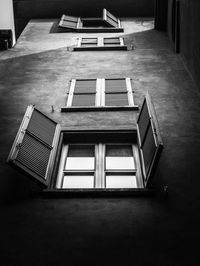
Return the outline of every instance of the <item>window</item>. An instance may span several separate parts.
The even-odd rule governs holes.
[[[94,131],[66,131],[66,129],[61,129],[57,123],[32,106],[28,107],[8,157],[7,161],[10,165],[14,166],[23,171],[35,181],[42,186],[49,189],[58,191],[83,189],[116,190],[125,190],[147,188],[150,184],[159,159],[163,146],[154,109],[149,94],[144,100],[136,125],[137,130]]]
[[[139,188],[143,187],[140,166],[137,154],[137,145],[132,143],[118,144],[120,143],[83,143],[79,144],[63,143],[56,185],[57,188],[62,189],[106,188]]]
[[[78,110],[80,108],[81,111],[83,107],[89,107],[89,108],[93,107],[102,109],[102,107],[111,107],[115,108],[124,107],[129,107],[137,109],[138,107],[134,102],[133,92],[131,84],[131,78],[120,78],[118,79],[76,79],[78,80],[72,79],[71,81],[69,90],[67,94],[67,99],[66,106],[61,109],[63,111],[67,111],[71,108]]]
[[[83,18],[70,16],[66,15],[62,15],[61,19],[59,23],[59,27],[64,28],[66,28],[74,30],[78,32],[123,32],[123,27],[122,29],[120,20],[113,15],[105,9],[103,9],[103,14],[101,18]]]
[[[118,37],[112,38],[107,38],[99,37],[97,38],[78,38],[77,47],[74,47],[74,51],[80,51],[103,50],[127,50],[127,46],[124,45],[124,43],[123,38]]]

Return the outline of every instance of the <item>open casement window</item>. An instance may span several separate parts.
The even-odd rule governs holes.
[[[131,83],[131,79],[129,78],[109,79],[105,79],[91,79],[79,80],[72,79],[71,81],[69,90],[67,94],[67,98],[66,107],[61,108],[62,112],[66,111],[79,110],[83,111],[88,109],[101,110],[104,108],[112,109],[113,108],[125,108],[138,109],[138,105],[135,105]]]
[[[64,28],[72,29],[78,32],[86,32],[84,33],[93,32],[123,32],[123,28],[121,27],[121,23],[119,19],[114,16],[109,12],[105,9],[103,9],[103,17],[99,18],[84,18],[76,17],[65,15],[62,16],[60,21],[59,23],[59,27]]]
[[[144,100],[140,113],[138,117],[137,124],[138,142],[140,154],[145,187],[149,185],[151,181],[153,174],[159,160],[163,145],[159,130],[158,124],[154,108],[151,98],[149,94],[148,93]]]
[[[55,156],[55,152],[60,132],[60,128],[58,124],[52,120],[32,106],[28,106],[20,127],[7,160],[8,163],[19,168],[25,172],[35,180],[40,183],[40,185],[48,187],[49,182],[51,177],[54,158]]]
[[[127,143],[123,144],[117,143],[82,143],[78,144],[69,143],[63,144],[62,149],[61,156],[56,184],[57,189],[108,189],[120,189],[143,188],[143,184],[141,174],[139,161],[138,160],[136,143]]]
[[[97,38],[78,38],[77,47],[74,47],[74,51],[88,51],[97,50],[95,51],[102,50],[127,50],[127,46],[124,45],[124,43],[123,38],[118,37],[108,38],[99,37]]]

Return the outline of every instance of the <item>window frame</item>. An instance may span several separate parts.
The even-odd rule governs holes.
[[[77,143],[71,142],[63,144],[62,148],[60,152],[60,157],[59,164],[56,177],[55,176],[56,182],[55,180],[54,186],[58,189],[71,189],[69,188],[62,188],[65,176],[69,175],[69,176],[73,175],[77,176],[78,175],[89,175],[93,174],[94,178],[93,183],[94,185],[92,189],[110,189],[106,187],[106,175],[110,176],[114,175],[118,176],[123,175],[129,176],[134,175],[137,184],[137,188],[144,188],[143,178],[142,177],[141,166],[139,158],[139,152],[137,143],[135,141],[121,143],[123,142],[104,142],[104,136],[99,143],[99,140],[92,143]],[[88,169],[81,169],[71,170],[73,169],[66,170],[65,168],[66,162],[68,158],[68,151],[70,145],[80,146],[87,145],[94,145],[94,170]],[[115,145],[119,146],[126,145],[130,145],[132,150],[132,159],[134,160],[134,164],[136,168],[132,169],[106,169],[106,145]],[[70,188],[73,189],[81,189],[79,188]],[[118,189],[117,187],[112,189]]]
[[[152,195],[151,182],[159,160],[163,147],[163,145],[159,130],[158,122],[156,116],[154,108],[150,95],[148,94],[144,99],[143,104],[136,123],[135,128],[127,130],[82,130],[74,131],[64,127],[61,129],[59,124],[38,110],[33,106],[28,106],[28,107],[14,141],[11,150],[7,159],[7,163],[14,167],[16,167],[25,173],[41,186],[42,188],[47,187],[43,192],[49,196],[73,196],[75,191],[72,189],[56,189],[55,185],[62,147],[64,141],[71,142],[85,143],[90,142],[102,142],[102,140],[106,143],[118,143],[120,142],[125,143],[129,142],[133,143],[137,143],[138,154],[137,157],[141,165],[141,169],[142,179],[144,183],[144,188],[112,189],[108,189],[100,188],[83,190],[85,189],[76,190],[76,195],[88,195],[87,192],[91,195],[104,196],[113,195],[112,192],[116,195],[121,195],[125,196],[134,195],[148,195]],[[40,162],[44,164],[43,155],[39,158],[39,162],[35,154],[35,150],[30,150],[31,145],[26,146],[24,153],[25,156],[28,150],[30,155],[23,161],[17,158],[19,150],[22,146],[23,141],[25,134],[31,134],[38,143],[42,143],[50,147],[51,151],[50,155],[45,159],[47,163],[45,167],[45,176],[41,177],[36,172],[32,171],[28,164],[26,164],[26,159],[30,161],[34,160],[34,167],[40,166]],[[153,144],[155,148],[150,154],[150,159],[148,153],[145,156],[144,144],[151,149],[151,143],[149,147],[145,142],[149,135],[149,131],[145,129],[143,145],[141,143],[141,128],[143,131],[143,123],[140,119],[145,116],[144,105],[148,113],[147,117],[148,121],[148,126],[151,130]],[[32,115],[36,112],[42,116],[42,121],[39,117]],[[47,121],[54,124],[52,128]],[[148,169],[147,167],[148,173],[145,169],[147,163]],[[36,154],[39,154],[40,148]],[[49,127],[52,130],[49,132]]]
[[[86,18],[70,16],[63,14],[59,22],[59,27],[62,28],[67,28],[75,31],[81,33],[91,33],[98,32],[96,33],[107,32],[123,32],[124,30],[121,25],[121,22],[119,18],[115,18],[117,21],[117,25],[115,25],[115,26],[110,23],[108,19],[108,15],[109,13],[112,17],[116,17],[109,12],[105,9],[103,9],[103,13],[102,18]],[[91,21],[97,22],[99,21],[100,23],[105,22],[107,23],[108,27],[84,27],[83,24],[87,21]],[[63,22],[67,20],[63,19],[66,17],[74,19],[75,18],[77,19],[77,23],[76,27],[72,27],[63,25]]]
[[[89,111],[87,110],[96,111],[117,110],[138,110],[138,105],[135,104],[134,97],[134,90],[132,89],[131,78],[107,78],[109,79],[101,78],[97,78],[96,81],[96,86],[95,105],[93,106],[73,106],[73,98],[75,90],[76,82],[81,80],[86,81],[93,80],[95,79],[71,79],[70,83],[69,88],[67,91],[67,95],[65,107],[61,107],[61,112],[74,111]],[[105,99],[106,95],[105,86],[105,80],[124,80],[126,85],[126,92],[122,92],[125,94],[126,93],[127,95],[128,105],[121,105],[123,106],[117,105],[113,106],[105,105]]]
[[[79,37],[77,40],[77,46],[73,48],[73,51],[97,51],[114,50],[127,50],[127,46],[125,45],[124,44],[124,39],[121,37],[89,37],[87,38],[83,37]],[[88,39],[88,40],[92,39],[96,39],[97,40],[97,44],[95,45],[91,45],[85,46],[85,45],[83,46],[84,43],[83,42],[84,39]],[[119,44],[114,44],[114,43],[110,45],[109,46],[105,45],[105,39],[117,39],[119,40]],[[90,44],[89,42],[88,44]]]

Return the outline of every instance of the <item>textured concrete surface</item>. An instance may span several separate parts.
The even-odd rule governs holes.
[[[199,176],[200,125],[199,121],[200,107],[199,103],[200,95],[191,78],[184,66],[180,57],[172,52],[165,34],[154,32],[152,19],[130,19],[121,21],[125,27],[124,38],[129,47],[129,51],[89,52],[72,52],[71,48],[80,34],[72,33],[49,33],[57,20],[33,20],[29,23],[14,49],[0,53],[0,89],[1,105],[0,144],[1,148],[0,159],[0,198],[11,202],[3,205],[1,211],[1,237],[3,245],[1,249],[1,265],[8,265],[98,265],[150,265],[154,266],[189,265],[198,265],[198,257],[199,221],[199,209],[200,205],[199,192],[200,181]],[[20,173],[6,165],[5,161],[27,105],[34,104],[54,119],[72,129],[98,128],[131,129],[135,126],[136,113],[132,111],[106,113],[102,112],[78,113],[60,113],[60,107],[66,102],[66,92],[70,78],[85,78],[88,77],[131,77],[137,103],[140,107],[144,96],[148,90],[153,98],[165,147],[155,177],[154,183],[158,195],[154,198],[70,199],[42,199],[38,194],[39,188]],[[168,198],[164,199],[161,189],[165,183],[169,188]],[[51,114],[51,105],[54,105],[55,112]]]

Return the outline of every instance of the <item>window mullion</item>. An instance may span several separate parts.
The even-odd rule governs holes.
[[[98,47],[103,47],[104,45],[104,40],[103,42],[104,38],[100,37],[98,37]]]
[[[76,40],[78,40],[77,42],[77,46],[79,49],[82,45],[82,38],[81,37]]]
[[[138,147],[136,145],[132,145],[133,155],[134,158],[133,159],[135,160],[136,168],[136,177],[137,187],[140,188],[144,188],[144,184],[142,176],[141,166],[140,161]]]
[[[124,42],[123,38],[120,37],[119,39],[120,41],[120,46],[124,46]]]
[[[97,143],[95,146],[95,177],[94,184],[94,188],[101,188],[100,170],[100,151],[99,146]]]
[[[105,78],[101,79],[101,106],[105,106],[105,79],[103,79]]]
[[[57,188],[62,188],[62,186],[64,175],[64,169],[66,161],[66,159],[68,151],[68,145],[63,145],[60,159],[58,173],[56,185]]]
[[[96,93],[95,102],[95,106],[101,106],[101,79],[97,78],[96,83]]]
[[[135,105],[134,102],[132,88],[131,83],[131,79],[129,78],[127,78],[125,79],[126,83],[127,90],[128,100],[129,106],[134,106]]]
[[[101,144],[101,180],[102,188],[106,188],[105,172],[105,144]]]
[[[73,79],[71,81],[69,92],[67,103],[67,107],[68,107],[72,106],[73,96],[76,83],[76,81],[77,80]]]

